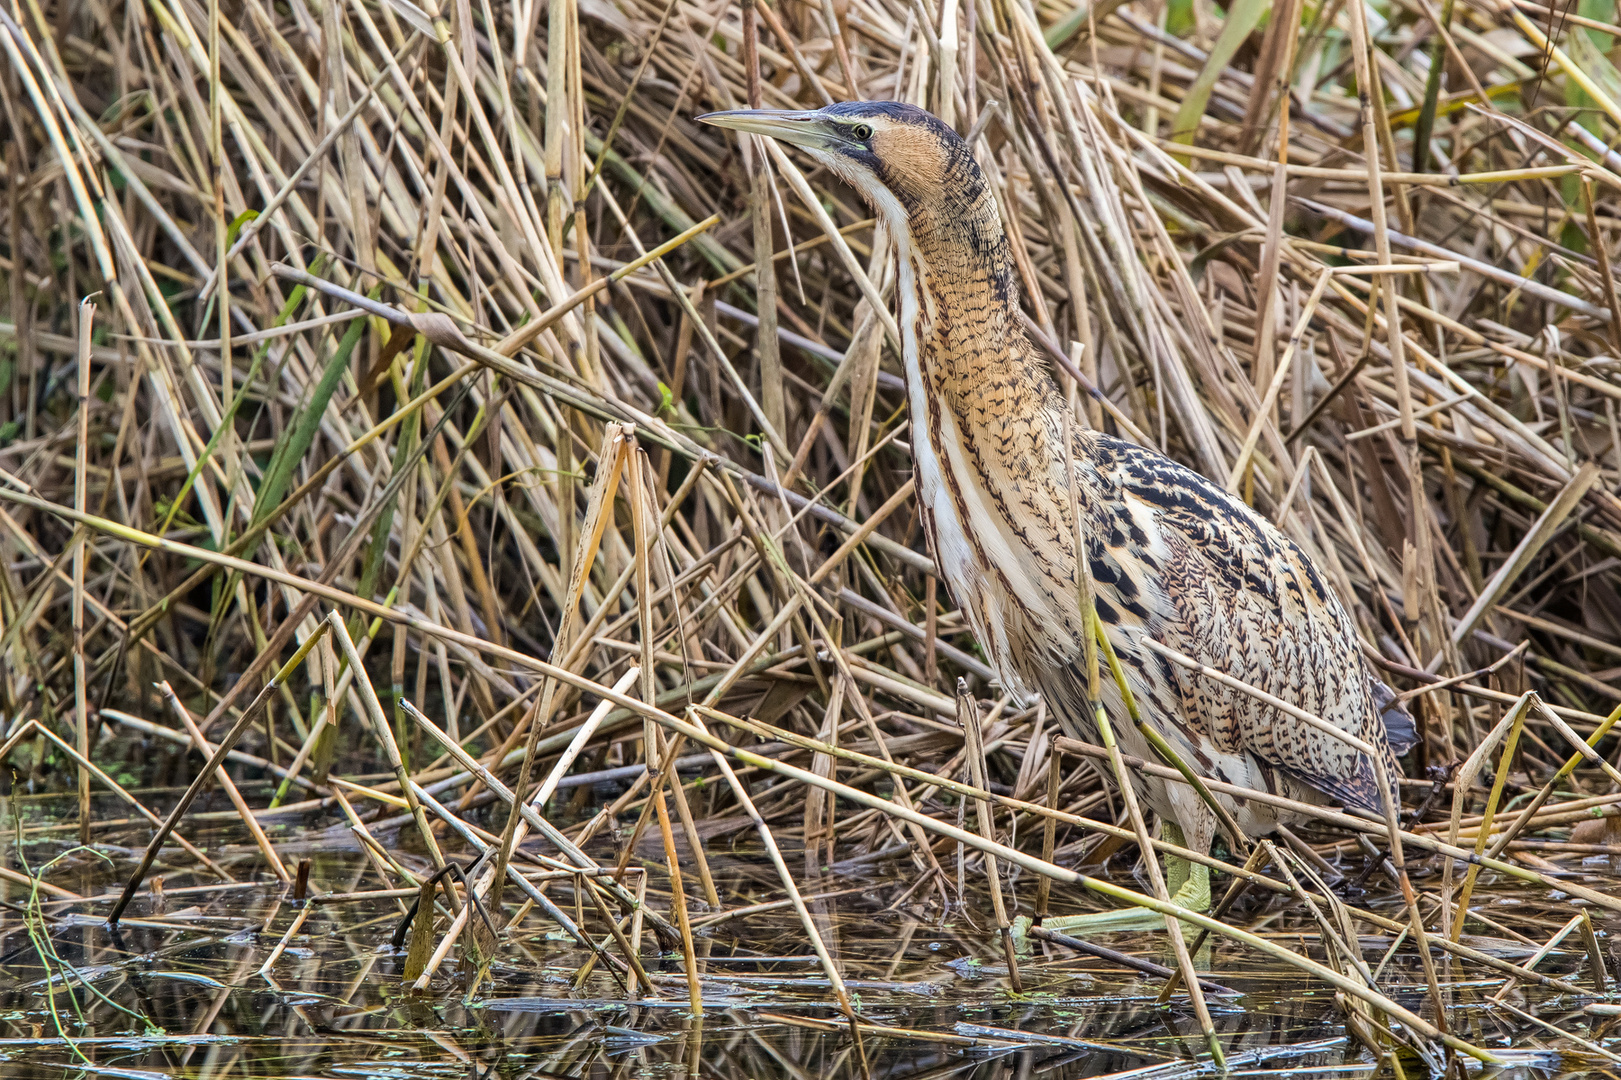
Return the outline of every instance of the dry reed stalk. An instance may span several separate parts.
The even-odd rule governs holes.
[[[662,747],[657,728],[648,719],[645,723],[644,751],[649,767],[650,783],[652,787],[651,802],[655,811],[671,886],[671,906],[672,920],[679,929],[684,969],[689,993],[689,1007],[695,1017],[703,1016],[703,997],[697,967],[697,953],[690,923],[680,868],[663,787],[666,777],[663,769],[654,770],[655,755]],[[667,757],[673,760],[675,748],[672,743]],[[691,841],[695,847],[699,840],[694,836]]]
[[[957,698],[957,719],[964,733],[971,782],[978,788],[987,788],[987,775],[983,737],[975,699],[963,681],[959,680]],[[1009,972],[1010,985],[1015,993],[1023,993],[1011,926],[1002,892],[1002,885],[995,857],[987,854],[984,860],[995,918]],[[989,803],[984,800],[977,800],[975,818],[979,835],[987,841],[995,840],[995,826]]]
[[[285,883],[293,880],[242,795],[227,773],[219,772],[221,784],[264,857],[267,864],[278,879]],[[211,757],[213,751],[168,682],[164,681],[158,688],[185,728],[199,752]]]
[[[82,768],[95,780],[137,811],[144,818],[155,826],[160,826],[163,820],[143,803],[90,760],[79,757],[77,749],[48,728],[32,720],[19,727],[5,747],[8,751],[18,745],[30,734],[36,734],[40,741],[55,744],[78,768]],[[177,831],[171,831],[174,841],[212,875],[225,882],[233,881],[229,874],[202,851]]]
[[[310,914],[316,910],[315,905],[305,905],[297,913],[292,922],[259,968],[259,974],[267,978],[276,961],[278,960]]]
[[[91,834],[90,778],[89,771],[91,717],[87,699],[85,649],[85,538],[81,536],[73,548],[73,566],[71,627],[73,638],[74,693],[76,748],[82,761],[78,770],[78,807],[80,844],[89,844]],[[88,297],[80,303],[78,315],[79,346],[76,383],[78,402],[78,439],[76,445],[74,481],[74,508],[84,513],[87,503],[87,469],[90,450],[88,437],[90,401],[92,335],[95,305]]]
[[[1100,738],[1140,850],[1145,852],[1152,851],[1152,844],[1144,816],[1136,796],[1135,785],[1126,768],[1102,701],[1097,652],[1106,653],[1110,673],[1132,719],[1143,729],[1132,692],[1092,603],[1089,575],[1083,575],[1088,584],[1083,611],[1096,639],[1096,651],[1091,650],[1089,703],[1094,710]],[[1224,1054],[1194,969],[1181,924],[1176,918],[1166,918],[1165,928],[1207,1044],[1218,1068],[1225,1069]],[[1158,858],[1148,858],[1144,862],[1156,900],[1168,911],[1173,912],[1180,909],[1172,900]],[[1201,790],[1212,807],[1220,805]],[[1235,828],[1234,837],[1242,836]]]
[[[529,807],[536,817],[555,790],[558,780],[609,712],[608,703],[602,703],[583,724],[554,768],[529,801]],[[469,922],[470,904],[460,910],[415,977],[416,990],[427,990],[431,977],[448,956],[452,946]],[[485,872],[469,882],[470,894],[480,899],[489,894],[495,882],[495,874],[503,870],[515,879],[519,878],[515,868],[498,860]],[[447,749],[459,748],[451,737],[437,728],[408,701],[401,701],[402,706],[417,724],[440,740]],[[524,841],[530,827],[526,819],[515,827],[507,850],[513,850]],[[638,669],[631,668],[616,685],[617,692],[624,692],[639,675]],[[442,817],[453,823],[458,820],[455,815],[445,813]]]
[[[159,827],[107,919],[109,924],[116,924],[164,843],[199,792],[222,763],[231,747],[255,723],[275,691],[301,665],[308,654],[324,635],[325,631],[318,629],[271,677],[254,700],[217,744],[207,764],[199,771],[186,791]],[[329,627],[334,624],[329,621],[322,625]]]
[[[635,954],[644,915],[670,926],[579,849],[626,813],[673,836],[669,799],[712,907],[806,910],[800,884],[774,863],[760,903],[738,903],[699,838],[749,826],[781,854],[801,827],[808,865],[911,856],[886,871],[885,898],[917,916],[938,912],[951,799],[1010,809],[1022,848],[1039,817],[1043,866],[1083,836],[1167,849],[1145,830],[1091,821],[1110,793],[1102,772],[1065,774],[1054,750],[1044,797],[1026,802],[986,789],[1016,774],[1015,797],[1040,787],[1038,749],[1056,719],[998,703],[914,526],[901,366],[886,295],[890,246],[850,192],[776,147],[742,145],[687,121],[713,107],[903,98],[933,109],[969,136],[1014,244],[1032,337],[1075,389],[1075,417],[1193,464],[1248,497],[1323,566],[1366,644],[1422,722],[1410,772],[1459,765],[1423,821],[1391,820],[1431,789],[1392,784],[1384,822],[1310,808],[1301,857],[1360,858],[1358,841],[1394,842],[1392,869],[1440,859],[1439,887],[1404,895],[1405,920],[1342,907],[1308,866],[1206,860],[1254,892],[1214,920],[1237,931],[1249,903],[1276,893],[1351,975],[1359,956],[1348,918],[1396,934],[1432,989],[1428,939],[1457,977],[1501,976],[1571,989],[1464,943],[1463,912],[1504,878],[1613,907],[1606,889],[1561,877],[1612,846],[1567,840],[1567,829],[1608,813],[1621,657],[1620,108],[1597,41],[1621,27],[1525,1],[1461,7],[1400,0],[1372,27],[1362,6],[1240,5],[1219,25],[1167,5],[851,0],[791,9],[617,0],[611,5],[272,4],[189,0],[118,9],[24,2],[0,14],[7,194],[0,202],[0,757],[33,783],[73,775],[86,828],[90,779],[153,816],[110,779],[134,740],[185,747],[225,720],[229,733],[154,841],[158,846],[225,761],[311,792],[305,820],[331,814],[356,829],[374,885],[415,881],[389,818],[478,851],[499,830],[502,881],[527,889],[518,910],[576,924],[509,862],[524,828],[563,854],[547,870],[607,920],[635,986],[655,993]],[[532,802],[534,769],[559,791],[582,773],[630,786],[555,828]],[[981,764],[950,729],[957,676],[989,703],[983,766],[968,786],[938,774]],[[1545,942],[1534,907],[1481,912],[1490,931]],[[312,661],[241,705],[292,643]],[[349,646],[308,656],[332,619],[351,619]],[[699,740],[683,710],[728,723],[727,740]],[[1531,1016],[1513,1029],[1588,1048]],[[1380,1001],[1348,1023],[1380,1039]],[[1412,967],[1389,960],[1378,974],[1407,989]]]
[[[1483,1060],[1491,1055],[1445,1033],[1389,1001],[1371,993],[1310,960],[1244,931],[1155,897],[1140,894],[1076,872],[1044,863],[1022,852],[966,832],[954,826],[875,796],[737,748],[729,748],[731,757],[837,793],[846,799],[883,810],[923,828],[1058,881],[1077,885],[1165,916],[1168,928],[1177,921],[1187,921],[1242,942],[1328,980],[1351,994],[1364,998],[1400,1017],[1404,1023],[1429,1037],[1438,1038],[1455,1049]],[[729,746],[681,720],[660,717],[660,724],[721,751]],[[1143,769],[1148,763],[1119,756],[1120,765]]]
[[[395,774],[402,795],[436,869],[444,868],[445,860],[409,777],[392,729],[358,654],[348,629],[334,611],[325,620],[352,670],[357,673],[362,702],[376,738],[384,751],[385,760]]]

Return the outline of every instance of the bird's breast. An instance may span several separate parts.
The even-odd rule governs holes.
[[[976,344],[954,320],[955,299],[936,296],[919,264],[903,257],[898,263],[897,291],[920,512],[925,534],[945,584],[1010,692],[1024,697],[1033,673],[1055,658],[1073,654],[1079,626],[1072,529],[1065,508],[1068,493],[1057,484],[1063,462],[1040,423],[1046,403],[1040,394],[1020,395],[1018,373],[999,370],[992,356],[971,355]]]

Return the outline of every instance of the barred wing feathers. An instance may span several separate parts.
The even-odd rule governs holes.
[[[1299,547],[1266,519],[1200,475],[1153,452],[1104,435],[1085,432],[1081,471],[1082,488],[1091,498],[1081,512],[1093,522],[1088,545],[1101,618],[1106,625],[1136,626],[1174,649],[1297,706],[1384,750],[1393,775],[1399,775],[1381,713],[1394,697],[1366,668],[1350,615]],[[1352,746],[1261,701],[1185,669],[1144,648],[1121,650],[1123,660],[1181,704],[1179,720],[1196,740],[1221,753],[1250,755],[1349,805],[1376,811],[1380,805],[1372,762]],[[1411,723],[1399,735],[1410,737]]]

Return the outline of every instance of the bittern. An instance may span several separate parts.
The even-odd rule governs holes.
[[[1205,477],[1145,447],[1065,421],[1066,399],[1020,323],[1020,282],[993,193],[966,142],[934,116],[910,104],[849,101],[814,111],[750,110],[710,113],[699,120],[795,145],[857,191],[887,227],[895,258],[896,293],[920,516],[938,571],[1008,693],[1040,696],[1071,738],[1099,743],[1083,660],[1087,628],[1077,547],[1084,544],[1097,616],[1143,719],[1188,767],[1204,777],[1310,804],[1382,810],[1378,769],[1400,776],[1396,758],[1414,739],[1411,722],[1363,659],[1349,612],[1304,551],[1270,521]],[[1161,817],[1168,842],[1208,855],[1218,818],[1194,787],[1134,772],[1133,790]],[[1358,747],[1257,698],[1176,663],[1143,644],[1149,638],[1323,720],[1362,742]],[[1244,833],[1260,837],[1299,816],[1276,805],[1215,794]],[[1210,908],[1208,869],[1173,858],[1165,866],[1174,904],[1197,911]],[[1127,721],[1122,693],[1105,675],[1103,702],[1122,751],[1148,762],[1158,759],[1148,740]],[[1156,926],[1161,918],[1141,908],[1064,919],[1071,931]]]

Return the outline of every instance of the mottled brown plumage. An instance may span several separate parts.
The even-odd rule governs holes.
[[[1069,454],[1063,451],[1065,401],[1019,323],[1020,289],[995,198],[965,143],[927,112],[897,103],[848,103],[804,114],[722,113],[719,122],[796,142],[859,190],[886,224],[897,254],[897,297],[922,522],[941,575],[1009,691],[1041,694],[1069,734],[1096,743],[1081,667],[1083,621],[1075,536],[1083,536],[1099,614],[1144,716],[1195,771],[1212,778],[1316,804],[1331,800],[1372,811],[1380,807],[1373,762],[1340,740],[1253,698],[1173,664],[1141,643],[1146,636],[1305,710],[1381,749],[1394,777],[1396,751],[1381,712],[1390,694],[1364,665],[1352,619],[1303,551],[1271,523],[1199,474],[1150,450],[1097,432],[1073,429]],[[1154,810],[1179,825],[1189,847],[1208,851],[1215,817],[1189,787],[1138,775],[1137,790]],[[1281,823],[1276,808],[1219,795],[1246,833],[1264,835]],[[1110,683],[1104,701],[1126,752],[1151,760],[1156,756],[1126,721],[1119,691]]]

